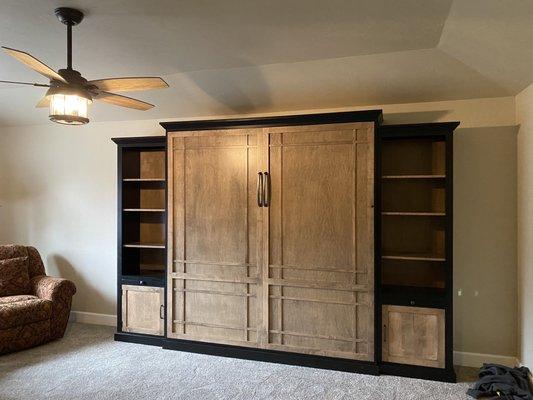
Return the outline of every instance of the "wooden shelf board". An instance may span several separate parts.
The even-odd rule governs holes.
[[[396,212],[389,211],[385,212],[382,212],[382,215],[393,216],[445,216],[446,214],[442,212]]]
[[[165,182],[165,179],[163,178],[124,178],[123,181],[126,182]]]
[[[151,208],[124,208],[123,211],[126,212],[163,212],[167,211],[165,209]]]
[[[439,255],[419,253],[393,253],[391,254],[383,254],[381,259],[400,260],[426,261],[431,261],[442,262],[446,261],[444,257]]]
[[[122,247],[133,248],[148,248],[161,249],[165,249],[165,245],[164,244],[156,243],[127,243],[122,245],[124,246]]]
[[[383,174],[382,179],[443,179],[447,177],[444,175],[439,174],[435,174],[433,175],[384,175]]]

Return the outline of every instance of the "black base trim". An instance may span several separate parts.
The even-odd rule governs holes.
[[[456,383],[456,375],[454,370],[418,366],[414,366],[402,364],[388,363],[382,363],[379,367],[380,374],[389,375],[393,375],[421,379]]]
[[[374,375],[379,375],[379,369],[376,363],[338,358],[327,357],[286,352],[274,350],[268,350],[209,343],[199,342],[177,339],[163,339],[163,349],[175,350],[220,356],[233,358],[237,358],[275,363],[304,366],[308,367]]]
[[[114,335],[114,340],[119,341],[133,343],[148,345],[157,346],[161,347],[163,343],[164,338],[157,336],[140,334],[121,332],[116,332]]]

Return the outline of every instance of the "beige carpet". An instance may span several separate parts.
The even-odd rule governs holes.
[[[160,348],[113,341],[113,329],[108,327],[74,324],[70,324],[66,336],[61,340],[33,349],[0,357],[0,400],[36,400],[47,399],[62,400],[87,399],[148,400],[171,399],[237,399],[241,400],[258,399],[311,399],[322,400],[345,399],[392,399],[396,400],[469,399],[465,393],[469,383],[452,384],[387,376],[380,377],[211,356],[166,350]]]

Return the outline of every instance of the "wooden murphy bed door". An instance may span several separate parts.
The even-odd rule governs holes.
[[[373,253],[374,122],[263,128],[168,132],[168,236],[167,337],[261,348],[290,352],[369,361],[374,361],[374,344]],[[259,191],[259,173],[263,174],[263,191]]]
[[[263,271],[263,329],[268,332],[264,346],[270,349],[370,361],[374,360],[373,274],[374,254],[373,196],[374,180],[374,123],[369,123],[337,124],[266,128],[265,145],[270,177],[270,205],[263,209],[263,243],[265,267]]]
[[[168,133],[168,216],[167,337],[174,338],[257,347],[257,331],[260,318],[260,293],[259,212],[257,201],[258,142],[261,131],[251,129],[180,132]]]

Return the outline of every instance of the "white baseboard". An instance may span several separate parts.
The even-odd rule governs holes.
[[[454,365],[457,365],[469,367],[481,367],[483,363],[493,363],[500,364],[511,367],[515,367],[520,364],[517,357],[488,354],[454,351]],[[71,311],[70,321],[74,322],[97,325],[116,326],[117,322],[117,319],[115,315],[86,312],[76,311]]]
[[[71,311],[70,318],[70,322],[75,322],[89,324],[111,326],[116,326],[117,322],[117,319],[115,315],[104,314],[87,312],[77,311]]]
[[[499,355],[465,352],[454,351],[454,365],[457,365],[469,367],[481,367],[483,363],[492,363],[504,365],[510,367],[515,367],[519,365],[518,359],[516,357]]]

